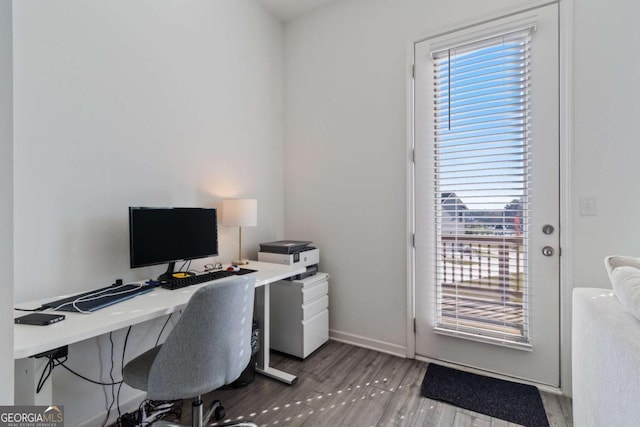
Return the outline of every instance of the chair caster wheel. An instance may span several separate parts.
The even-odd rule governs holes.
[[[219,420],[225,417],[226,413],[224,408],[219,400],[214,400],[211,404],[210,410],[213,410],[213,415],[215,419],[215,420]]]
[[[216,420],[218,420],[223,419],[226,415],[225,409],[221,406],[214,410],[214,416]]]

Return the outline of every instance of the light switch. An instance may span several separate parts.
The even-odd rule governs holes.
[[[597,216],[597,208],[596,197],[592,196],[582,196],[579,198],[580,216]]]

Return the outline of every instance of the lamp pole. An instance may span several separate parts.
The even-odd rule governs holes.
[[[243,258],[242,257],[242,226],[239,226],[239,250],[238,248],[239,253],[238,257],[238,261],[242,263]]]

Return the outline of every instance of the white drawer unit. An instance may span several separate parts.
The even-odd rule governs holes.
[[[318,273],[304,279],[293,281],[281,281],[271,284],[270,289],[270,345],[272,349],[296,356],[301,358],[305,358],[328,340],[328,273]]]

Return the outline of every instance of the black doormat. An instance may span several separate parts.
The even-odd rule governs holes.
[[[422,392],[425,397],[444,402],[466,409],[500,419],[530,427],[548,427],[549,425],[539,391],[536,387],[497,379],[457,370],[434,364],[429,364],[422,385]]]

